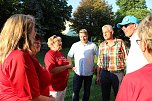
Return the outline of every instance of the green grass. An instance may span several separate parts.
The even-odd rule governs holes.
[[[100,86],[95,84],[96,76],[95,74],[93,77],[92,86],[91,87],[90,100],[88,101],[101,101],[101,87]],[[65,101],[71,101],[72,99],[72,91],[73,79],[73,75],[74,73],[71,69],[70,74],[70,76],[69,76],[67,89],[65,99]],[[48,50],[44,50],[40,52],[39,52],[36,57],[37,57],[38,61],[43,65],[44,65],[44,60],[43,62],[44,58],[44,57],[46,53]],[[69,50],[69,48],[64,48],[66,49],[62,49],[62,53],[66,56]],[[83,91],[83,84],[80,92],[80,101],[82,101]],[[113,92],[111,94],[111,98],[112,100],[110,101],[114,101]]]

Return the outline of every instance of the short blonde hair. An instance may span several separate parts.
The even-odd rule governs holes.
[[[139,38],[147,43],[147,47],[148,51],[152,51],[152,14],[149,15],[142,20],[137,29],[137,31]]]
[[[35,20],[33,16],[29,15],[19,14],[14,14],[16,15],[12,15],[10,18],[9,17],[5,23],[1,32],[0,49],[0,63],[2,63],[12,50],[17,49],[19,49],[23,51],[27,51],[28,52],[32,50],[32,45],[34,40],[31,36],[32,29],[35,27]]]
[[[61,37],[55,35],[51,36],[49,39],[48,37],[48,42],[47,43],[49,48],[51,49],[52,45],[56,42],[61,42],[62,41]]]

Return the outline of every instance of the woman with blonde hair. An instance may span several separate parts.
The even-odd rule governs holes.
[[[69,71],[68,69],[72,68],[72,64],[69,64],[69,63],[66,58],[60,51],[62,48],[62,42],[61,37],[55,35],[51,36],[48,40],[48,46],[50,49],[46,54],[44,60],[45,65],[47,70],[50,72],[51,78],[49,89],[50,91],[50,96],[51,94],[54,98],[55,96],[55,101],[64,101],[65,94],[68,80],[69,75]]]
[[[10,18],[9,17],[5,23],[0,35],[1,36],[0,45],[0,100],[3,101],[29,101],[27,100],[34,101],[54,101],[54,98],[41,95],[39,78],[36,69],[36,65],[34,64],[38,64],[33,61],[33,57],[31,54],[36,51],[33,44],[34,44],[35,34],[36,36],[35,27],[35,18],[30,15],[18,14],[14,14],[16,15],[12,15]]]

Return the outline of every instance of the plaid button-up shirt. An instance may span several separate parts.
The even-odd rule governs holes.
[[[99,47],[99,52],[97,65],[101,68],[105,70],[112,71],[122,70],[125,69],[126,65],[127,50],[124,44],[123,40],[119,39],[114,39],[114,45],[110,47],[108,45],[106,41],[102,42]]]

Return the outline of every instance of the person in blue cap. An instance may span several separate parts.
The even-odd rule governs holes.
[[[152,101],[152,94],[151,96],[152,90],[152,86],[151,88],[152,81],[151,77],[152,77],[152,43],[152,14],[150,14],[142,20],[142,21],[139,25],[137,30],[139,38],[140,39],[136,42],[139,44],[141,50],[148,62],[148,64],[134,72],[130,73],[126,75],[125,75],[123,79],[116,98],[115,101]]]
[[[148,63],[144,56],[143,57],[142,51],[141,51],[139,46],[136,41],[137,40],[139,39],[137,33],[136,28],[137,30],[138,25],[140,22],[135,16],[127,15],[129,16],[125,16],[122,21],[122,22],[117,24],[117,28],[121,28],[125,34],[125,36],[129,37],[131,42],[131,47],[130,47],[127,59],[127,62],[126,73],[129,73],[137,70],[142,67]],[[142,62],[139,62],[139,58],[140,60]]]

